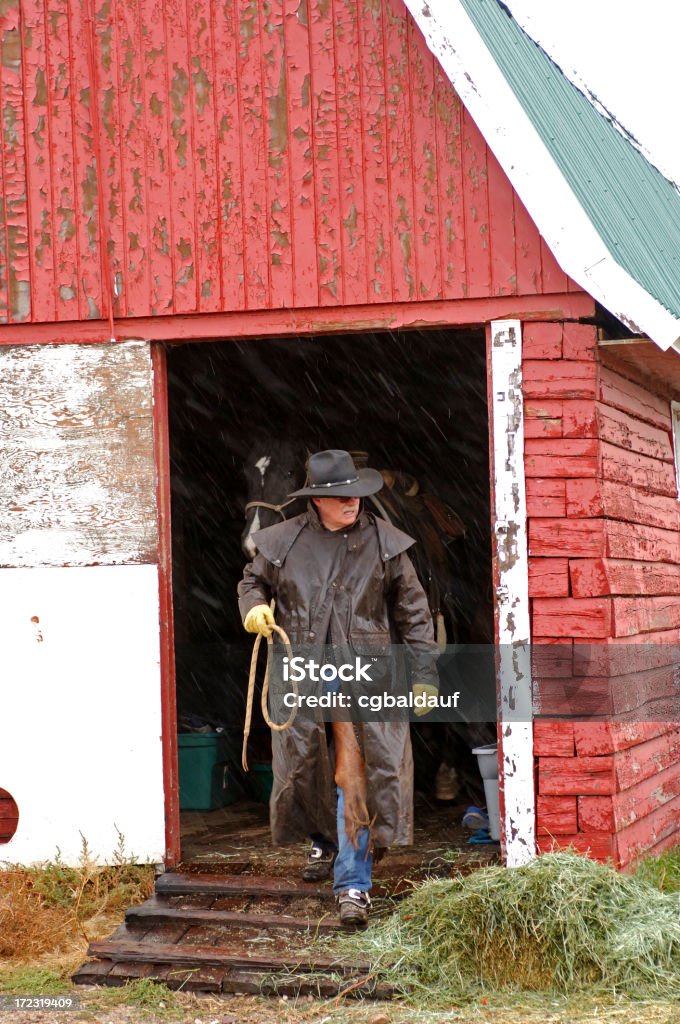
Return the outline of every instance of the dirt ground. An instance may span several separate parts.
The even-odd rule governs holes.
[[[577,996],[567,999],[547,996],[492,994],[462,1005],[430,1010],[423,1005],[355,999],[349,996],[329,999],[193,995],[148,985],[129,989],[66,985],[66,994],[80,1001],[80,1009],[67,1011],[0,1008],[0,1024],[208,1024],[680,1024],[680,1005],[667,1002],[634,1001],[612,997]],[[204,870],[216,860],[218,869],[239,867],[239,871],[273,874],[290,871],[291,864],[300,862],[304,849],[293,849],[286,857],[268,848],[262,812],[249,804],[238,818],[194,816],[186,825],[193,865]],[[397,851],[390,860],[401,878],[417,877],[424,865],[429,869],[444,854],[456,848],[466,870],[496,860],[497,852],[487,848],[467,849],[459,828],[459,809],[436,809],[419,838],[418,856],[414,850]],[[9,994],[41,994],[16,984],[17,969],[45,970],[46,977],[69,978],[85,958],[88,939],[107,936],[121,922],[122,912],[89,920],[69,946],[57,954],[44,954],[28,965],[0,960],[0,1000]],[[388,860],[378,867],[387,873],[391,868]]]
[[[340,1003],[336,1001],[264,999],[253,996],[215,997],[169,994],[166,1003],[161,999],[155,1006],[141,1007],[119,1004],[123,994],[120,990],[91,989],[84,987],[70,993],[81,1000],[81,1009],[70,1011],[3,1011],[0,1017],[1,1024],[148,1024],[155,1021],[182,1024],[599,1024],[680,1024],[680,1007],[674,1004],[591,999],[553,1000],[548,997],[493,997],[465,1006],[432,1011],[391,1003],[349,1001]]]

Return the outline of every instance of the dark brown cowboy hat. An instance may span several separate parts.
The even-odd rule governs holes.
[[[383,487],[383,478],[380,472],[371,468],[357,470],[349,452],[342,450],[326,450],[310,455],[307,465],[307,482],[304,487],[291,493],[288,497],[364,497],[378,492]]]

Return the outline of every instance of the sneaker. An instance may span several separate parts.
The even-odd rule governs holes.
[[[368,912],[371,905],[371,901],[368,892],[363,892],[354,888],[338,893],[336,898],[339,908],[340,923],[347,928],[365,927],[368,922]]]
[[[489,817],[487,811],[475,806],[469,806],[463,816],[462,823],[463,827],[472,830],[489,829]]]
[[[306,881],[323,881],[329,879],[337,856],[337,851],[331,847],[324,847],[313,842],[310,849],[305,866],[302,871],[302,879]]]

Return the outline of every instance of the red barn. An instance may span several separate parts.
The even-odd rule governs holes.
[[[2,7],[0,89],[3,125],[0,263],[0,662],[4,681],[0,722],[0,840],[6,860],[77,859],[82,835],[106,861],[121,837],[138,856],[172,864],[180,857],[175,678],[208,686],[236,632],[220,552],[238,533],[237,483],[245,442],[259,420],[270,417],[283,435],[313,407],[326,410],[337,446],[391,450],[415,472],[433,475],[466,524],[474,565],[468,638],[483,640],[486,593],[492,592],[499,675],[504,852],[514,865],[555,844],[574,846],[623,865],[679,841],[680,731],[670,702],[658,713],[654,701],[671,697],[680,631],[678,451],[680,384],[680,196],[615,124],[574,87],[496,0],[295,0],[164,3],[159,0],[56,0],[48,11],[34,0],[8,0]],[[576,677],[595,694],[603,685],[618,723],[565,716],[559,681]],[[558,651],[531,677],[528,642]]]

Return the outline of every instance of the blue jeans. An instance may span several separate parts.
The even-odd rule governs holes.
[[[353,887],[361,891],[368,891],[371,887],[372,854],[369,853],[369,829],[365,827],[360,830],[356,850],[347,837],[345,829],[344,806],[344,794],[341,788],[337,788],[337,815],[338,853],[334,868],[334,879],[333,890],[335,894]]]

